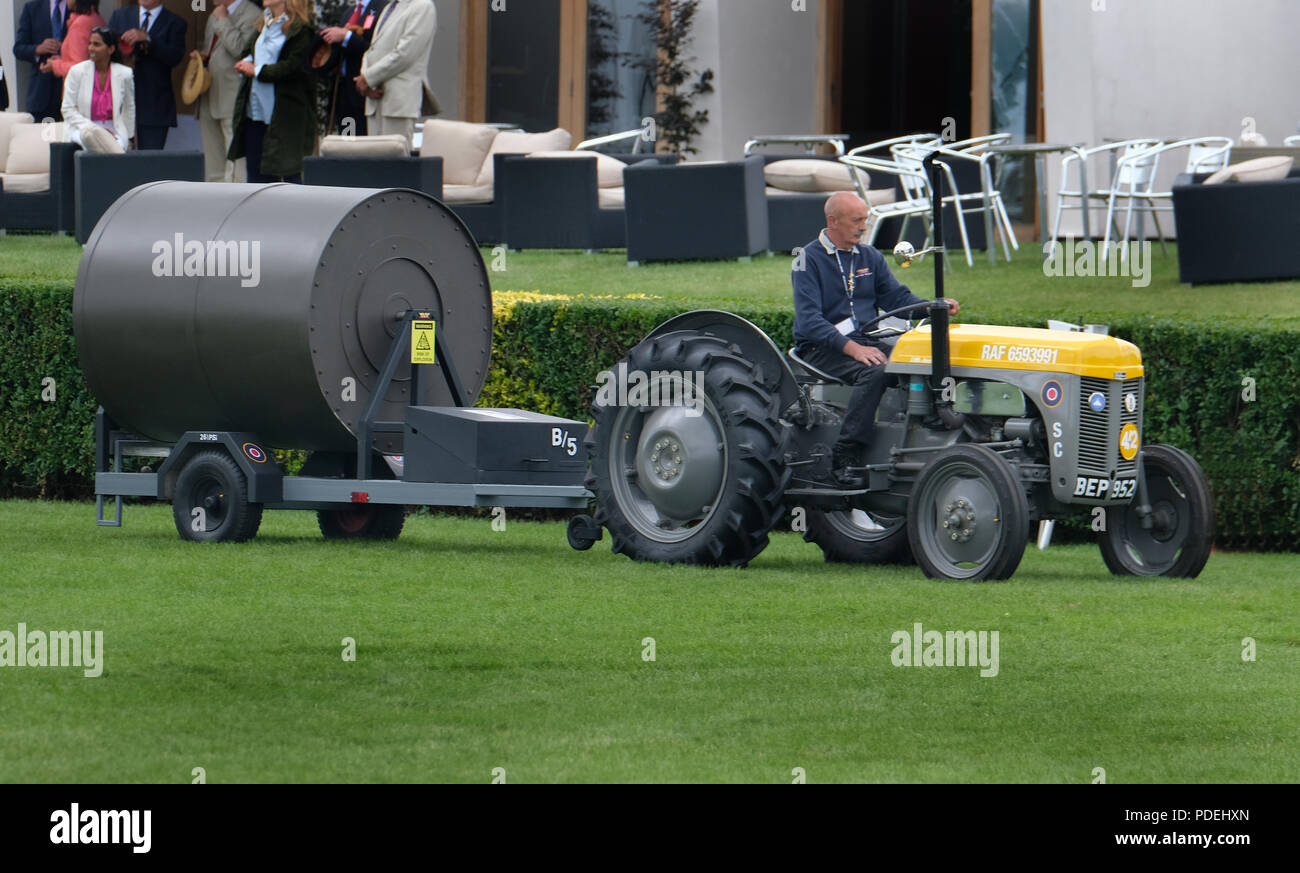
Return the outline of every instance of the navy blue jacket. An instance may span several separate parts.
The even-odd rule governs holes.
[[[185,37],[187,25],[184,20],[160,5],[154,11],[157,15],[156,21],[151,20],[149,32],[150,46],[145,52],[134,50],[135,60],[133,69],[137,126],[177,126],[176,102],[171,77],[172,71],[185,57]],[[119,36],[128,30],[139,27],[140,11],[138,5],[132,4],[115,10],[109,22],[110,29]]]
[[[802,271],[798,258],[792,273],[795,314],[793,333],[796,343],[812,342],[831,352],[841,352],[848,338],[834,326],[850,316],[855,316],[855,328],[877,316],[878,311],[888,311],[913,303],[924,302],[893,276],[884,258],[876,248],[865,244],[857,244],[852,252],[840,251],[837,264],[836,249],[824,233],[802,248]],[[844,284],[852,269],[852,307]]]
[[[36,57],[35,49],[44,40],[52,37],[49,0],[30,0],[23,7],[15,37],[14,52],[16,59],[26,61],[34,66],[28,86],[23,110],[32,114],[38,123],[46,118],[61,119],[62,80],[52,73],[38,73],[40,62],[50,56]],[[65,2],[65,12],[69,6]]]

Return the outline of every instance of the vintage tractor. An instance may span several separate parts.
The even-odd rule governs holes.
[[[1195,577],[1207,562],[1215,530],[1211,491],[1196,461],[1176,447],[1142,444],[1144,366],[1135,345],[1100,333],[963,324],[951,326],[943,292],[943,225],[935,206],[933,247],[917,253],[905,242],[894,253],[904,266],[915,256],[935,252],[935,300],[883,314],[862,328],[925,307],[929,322],[913,329],[877,328],[875,336],[895,342],[885,371],[894,378],[877,410],[875,439],[860,469],[867,487],[845,491],[831,478],[830,457],[852,389],[788,352],[788,359],[759,327],[732,313],[704,310],[679,315],[656,328],[612,371],[632,386],[597,395],[586,445],[591,459],[586,485],[597,497],[596,523],[610,531],[614,550],[638,560],[744,566],[766,546],[769,532],[790,510],[803,516],[806,539],[819,544],[828,560],[875,563],[913,560],[930,577],[976,581],[1008,578],[1020,563],[1033,524],[1101,507],[1100,547],[1106,564],[1114,574]],[[932,177],[938,171],[932,154],[926,162]]]

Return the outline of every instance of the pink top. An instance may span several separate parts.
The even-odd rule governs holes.
[[[88,14],[71,14],[67,30],[61,45],[59,57],[51,58],[51,67],[54,74],[63,79],[71,67],[75,64],[89,59],[88,49],[91,29],[98,26],[107,26],[105,21],[96,11]]]
[[[111,84],[111,70],[102,77],[97,70],[94,74],[94,86],[92,91],[91,112],[90,118],[92,122],[113,121],[113,98]]]

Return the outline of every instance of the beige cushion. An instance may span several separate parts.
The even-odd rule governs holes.
[[[609,187],[598,189],[598,204],[599,208],[612,209],[623,209],[625,205],[624,187]]]
[[[49,150],[51,143],[63,142],[63,122],[45,124],[31,123],[12,124],[5,172],[9,174],[38,173],[49,173]]]
[[[90,152],[108,154],[123,154],[124,152],[118,139],[106,129],[97,125],[93,125],[81,130],[81,143],[84,149]]]
[[[788,159],[772,162],[765,166],[764,173],[768,186],[791,191],[810,192],[827,192],[856,190],[849,166],[836,162],[812,159]],[[857,170],[865,188],[869,183],[869,176],[864,172]]]
[[[887,189],[868,189],[867,194],[867,201],[870,207],[894,202],[897,197],[893,188]],[[769,186],[764,189],[767,197],[791,197],[803,195],[810,193],[777,188]],[[810,192],[814,193],[826,193],[824,192]]]
[[[1226,181],[1248,182],[1273,181],[1286,178],[1293,165],[1294,158],[1287,156],[1268,156],[1249,160],[1223,168],[1206,178],[1202,184],[1208,185],[1219,184]]]
[[[626,165],[622,161],[608,155],[591,151],[574,151],[555,150],[534,152],[528,157],[590,158],[596,160],[597,183],[599,188],[614,188],[623,186],[623,171]]]
[[[883,189],[869,189],[867,192],[867,201],[870,206],[877,206],[895,202],[897,200],[895,189],[891,188]]]
[[[420,153],[421,157],[438,156],[443,157],[443,173],[445,183],[453,185],[474,185],[485,158],[497,134],[497,129],[483,125],[458,121],[429,118],[424,123]]]
[[[454,185],[444,184],[442,191],[443,195],[442,200],[446,203],[490,203],[493,199],[493,186]]]
[[[7,159],[12,126],[16,124],[25,123],[34,123],[34,118],[31,114],[24,112],[0,112],[0,173],[4,172]]]
[[[346,157],[406,157],[409,153],[408,140],[400,134],[360,136],[327,135],[321,142],[320,151],[321,156]]]
[[[9,194],[20,193],[36,193],[48,191],[50,187],[50,173],[30,173],[16,174],[0,173],[0,180],[3,184],[4,191]]]
[[[481,165],[474,184],[481,186],[493,184],[494,163],[493,156],[498,153],[530,154],[541,151],[568,150],[572,142],[571,133],[561,128],[556,128],[550,131],[539,133],[528,133],[506,132],[499,133],[492,142],[490,148]]]

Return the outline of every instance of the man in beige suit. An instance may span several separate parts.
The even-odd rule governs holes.
[[[436,28],[436,13],[432,0],[393,0],[384,8],[369,49],[362,60],[361,73],[356,79],[358,90],[365,98],[369,134],[402,134],[410,144],[416,119],[420,114],[427,85],[427,67]]]
[[[209,89],[199,97],[198,112],[205,155],[205,175],[208,182],[232,181],[241,182],[246,178],[245,161],[230,162],[226,157],[232,138],[234,108],[242,80],[234,65],[243,55],[243,50],[255,34],[261,11],[251,0],[214,0],[213,12],[209,17],[201,47],[201,52],[211,52],[206,57],[208,70],[212,79]]]

